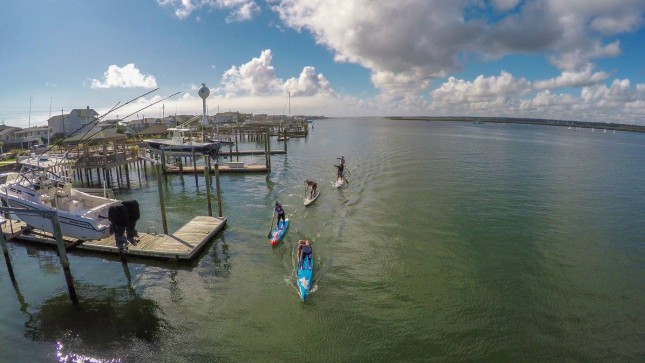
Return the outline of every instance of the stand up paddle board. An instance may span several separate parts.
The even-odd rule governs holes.
[[[280,240],[284,237],[288,228],[289,223],[289,219],[285,219],[284,223],[280,223],[280,228],[276,227],[273,230],[271,236],[272,236],[270,242],[272,246],[273,246],[277,245]]]
[[[312,203],[318,198],[320,194],[320,190],[317,189],[313,197],[314,198],[312,198],[308,196],[302,199],[305,206],[307,206]]]

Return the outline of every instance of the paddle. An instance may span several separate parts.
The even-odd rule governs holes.
[[[271,228],[267,236],[268,239],[269,237],[269,240],[272,236],[273,227],[273,223],[275,216],[275,210],[272,215],[272,219],[270,227]]]

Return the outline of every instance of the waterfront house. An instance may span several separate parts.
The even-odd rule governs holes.
[[[24,149],[31,147],[32,145],[43,144],[47,143],[49,132],[52,130],[47,126],[35,126],[29,128],[18,130],[13,133],[13,143],[20,144],[20,147]]]
[[[68,114],[52,116],[48,121],[48,125],[51,129],[53,135],[59,135],[68,136],[80,129],[95,121],[98,116],[97,112],[87,106],[86,109],[74,109]]]
[[[9,150],[10,146],[9,145],[16,143],[15,138],[15,132],[21,130],[19,127],[16,127],[4,125],[0,125],[0,141],[2,144],[2,150]]]

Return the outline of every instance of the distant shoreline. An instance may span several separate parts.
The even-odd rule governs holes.
[[[645,133],[645,126],[623,124],[595,122],[558,120],[548,119],[518,118],[492,117],[460,117],[450,116],[446,117],[424,116],[391,116],[385,118],[392,120],[430,121],[452,121],[461,122],[484,123],[502,123],[525,124],[550,126],[569,127],[588,128],[603,129],[621,131],[638,132]]]

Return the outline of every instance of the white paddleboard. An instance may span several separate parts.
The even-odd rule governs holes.
[[[320,190],[317,189],[315,194],[313,198],[307,197],[303,198],[303,202],[305,206],[307,206],[312,203],[317,199],[320,194]]]
[[[340,179],[338,179],[334,182],[332,182],[332,184],[335,188],[339,188],[343,186],[344,184],[343,180],[342,179],[341,177]]]

